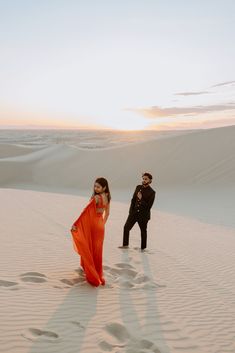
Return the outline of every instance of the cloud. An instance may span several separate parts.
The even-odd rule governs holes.
[[[193,91],[191,92],[183,92],[175,93],[175,95],[186,96],[197,95],[208,94],[211,92],[207,91]]]
[[[227,81],[225,82],[219,83],[212,86],[210,87],[214,88],[212,87],[217,87],[231,85],[235,84],[235,81]]]
[[[207,90],[205,91],[196,91],[182,92],[176,93],[173,95],[183,96],[187,96],[200,95],[213,93],[211,91]],[[214,88],[224,86],[230,86],[235,84],[235,83],[234,79],[233,81],[229,81],[218,83],[214,85],[210,86],[210,88]]]
[[[139,113],[144,116],[148,118],[161,118],[170,117],[189,116],[206,113],[216,112],[220,112],[230,110],[235,110],[235,104],[233,103],[229,103],[225,104],[211,105],[206,106],[198,105],[200,106],[182,107],[174,107],[162,108],[158,106],[153,106],[148,108],[144,108],[128,109],[127,110],[133,111]]]
[[[176,121],[173,123],[164,123],[164,121],[161,123],[156,124],[156,123],[151,124],[151,128],[153,129],[164,130],[182,130],[186,129],[188,130],[201,129],[216,128],[230,126],[235,126],[235,117],[233,118],[223,119],[209,120],[203,121],[199,120],[192,122],[191,120],[189,121],[178,122]]]

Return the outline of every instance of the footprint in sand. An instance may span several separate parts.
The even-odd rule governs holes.
[[[135,279],[135,283],[140,284],[150,282],[150,278],[146,275],[140,273]]]
[[[60,281],[63,283],[68,285],[69,286],[73,286],[77,284],[82,284],[86,283],[84,278],[76,277],[77,278],[67,279],[61,279]]]
[[[25,282],[38,283],[42,283],[47,281],[47,277],[43,274],[38,272],[27,272],[20,275],[21,279],[21,281]]]
[[[113,268],[112,270],[115,274],[115,272],[123,276],[123,277],[134,278],[137,274],[138,273],[134,268],[132,265],[125,263],[118,263],[114,265],[118,268]]]
[[[11,287],[16,285],[19,283],[16,282],[4,280],[0,280],[0,287]]]
[[[131,269],[135,268],[131,265],[126,263],[118,263],[114,265],[117,265],[115,266],[122,268],[127,269]]]
[[[153,289],[157,288],[166,287],[167,286],[158,284],[152,279],[148,276],[141,272],[136,271],[134,267],[132,265],[125,263],[118,263],[113,267],[105,266],[105,270],[107,274],[111,276],[111,279],[114,285],[118,285],[123,288],[132,289],[130,288],[137,289]]]
[[[118,323],[109,323],[111,324],[107,324],[104,328],[106,338],[108,335],[108,340],[104,340],[99,343],[100,348],[107,351],[112,351],[113,348],[118,348],[116,347],[122,348],[126,347],[127,343],[130,338],[130,336],[126,328],[122,325]]]
[[[111,271],[109,272],[115,276],[119,275],[126,278],[134,278],[137,274],[137,272],[133,270],[129,269],[120,269],[114,268],[110,270]]]
[[[54,332],[50,331],[42,330],[35,328],[28,328],[24,333],[20,334],[25,338],[29,340],[34,341],[40,339],[42,339],[47,342],[54,342],[58,340],[59,336],[59,335]]]
[[[80,275],[84,277],[84,271],[80,266],[79,268],[74,270],[76,272]]]
[[[154,343],[148,340],[143,339],[139,340],[139,339],[131,335],[126,328],[126,327],[119,323],[113,323],[107,324],[104,328],[104,333],[105,339],[99,342],[99,346],[103,351],[107,351],[112,352],[115,348],[115,352],[119,352],[118,348],[121,348],[121,353],[124,348],[126,353],[148,353],[152,352],[157,353],[161,353],[159,349],[155,345]]]
[[[24,282],[36,283],[40,283],[48,281],[47,280],[45,275],[38,272],[27,272],[20,275],[20,280]],[[1,280],[0,281],[0,287],[13,287],[8,289],[15,290],[20,288],[16,287],[19,283],[11,281]]]
[[[147,275],[142,272],[138,272],[133,270],[127,270],[128,268],[125,270],[125,274],[133,274],[132,287],[139,288],[149,289],[150,288],[166,287],[166,285],[162,284],[162,285],[157,283]],[[122,267],[125,268],[123,265],[126,265],[131,266],[127,264],[119,264],[118,264],[119,266],[122,265]],[[131,267],[133,267],[132,265]]]
[[[109,270],[110,268],[110,266],[104,265],[103,268],[105,270]]]
[[[80,322],[76,321],[71,321],[69,322],[78,328],[85,329],[85,325],[84,327]]]
[[[143,273],[140,273],[135,277],[134,282],[136,288],[142,288],[146,289],[157,288],[166,287],[166,285],[161,285],[157,283],[148,276]]]

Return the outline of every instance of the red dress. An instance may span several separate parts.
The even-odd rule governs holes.
[[[97,205],[93,196],[89,203],[84,209],[77,220],[73,224],[78,229],[71,231],[74,249],[80,256],[80,264],[83,269],[85,273],[86,279],[89,283],[95,286],[104,285],[106,280],[103,277],[102,257],[103,251],[103,245],[105,229],[105,225],[102,213],[97,213],[97,208],[103,208],[105,209],[107,205],[104,205],[102,196],[98,194],[99,198],[99,201]]]

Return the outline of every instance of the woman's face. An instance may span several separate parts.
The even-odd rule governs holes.
[[[102,193],[103,192],[105,188],[102,187],[99,183],[95,182],[94,187],[94,192],[97,193]]]

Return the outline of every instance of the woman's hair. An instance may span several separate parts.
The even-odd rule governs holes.
[[[106,187],[105,192],[107,196],[108,200],[109,203],[111,199],[111,194],[109,188],[108,182],[107,179],[104,178],[104,177],[100,177],[96,179],[95,182],[101,185],[103,188]],[[96,194],[94,190],[92,196],[92,197]]]

